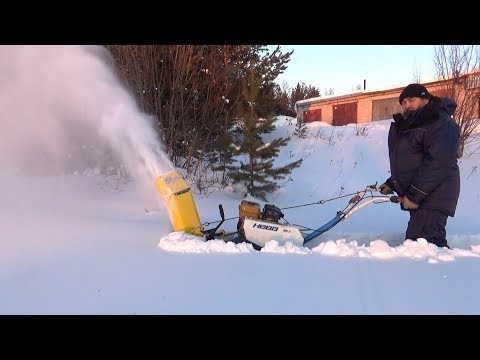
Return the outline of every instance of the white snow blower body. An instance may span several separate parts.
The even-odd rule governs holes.
[[[304,246],[312,240],[330,229],[340,222],[345,220],[356,211],[372,203],[390,202],[397,203],[403,201],[401,197],[384,195],[373,195],[373,191],[378,191],[376,185],[369,185],[364,190],[330,199],[291,207],[295,207],[319,204],[336,199],[351,196],[347,206],[336,214],[331,220],[316,229],[300,228],[281,221],[284,215],[281,209],[272,204],[265,204],[262,211],[259,203],[242,200],[239,206],[239,213],[237,227],[237,231],[229,234],[219,229],[225,220],[222,205],[219,205],[221,219],[216,227],[208,230],[203,228],[196,208],[191,189],[180,174],[174,170],[156,178],[155,186],[165,201],[173,227],[175,231],[182,231],[203,237],[207,240],[220,239],[237,243],[246,242],[253,244],[254,248],[258,250],[264,247],[269,240],[276,240],[281,246],[290,243],[300,246]]]

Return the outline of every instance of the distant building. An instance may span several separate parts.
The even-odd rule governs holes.
[[[400,93],[407,84],[398,87],[386,89],[366,90],[358,90],[354,92],[345,94],[322,96],[298,101],[295,105],[297,116],[297,121],[304,122],[321,121],[336,126],[344,125],[352,123],[365,123],[382,120],[391,119],[393,114],[401,111],[401,107],[398,100]],[[480,72],[476,71],[469,74],[458,77],[445,80],[438,80],[422,83],[428,90],[432,94],[436,96],[446,96],[454,98],[453,94],[458,95],[460,98],[465,91],[478,91],[480,87]],[[475,114],[480,118],[480,97],[478,97],[474,105],[476,108]]]

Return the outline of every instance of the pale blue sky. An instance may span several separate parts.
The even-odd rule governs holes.
[[[276,82],[281,85],[285,80],[292,87],[299,83],[303,83],[314,86],[320,89],[323,96],[325,89],[333,88],[334,93],[351,92],[358,83],[362,85],[365,78],[367,90],[371,89],[400,86],[410,83],[418,76],[422,82],[435,78],[434,51],[434,45],[281,45],[281,51],[285,53],[294,49],[287,70],[277,78]],[[274,44],[271,48],[275,48]]]

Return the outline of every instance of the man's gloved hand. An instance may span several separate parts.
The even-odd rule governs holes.
[[[405,196],[403,198],[403,205],[404,209],[409,210],[414,210],[418,208],[419,206],[420,205],[416,204],[411,201]]]
[[[384,195],[391,194],[393,194],[393,192],[391,188],[385,183],[384,183],[379,186],[379,188],[380,192]]]

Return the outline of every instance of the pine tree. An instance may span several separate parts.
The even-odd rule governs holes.
[[[290,99],[290,108],[291,110],[295,110],[295,105],[297,101],[320,96],[320,90],[314,86],[310,85],[308,86],[303,83],[302,84],[298,83],[297,84],[292,90],[291,88]]]
[[[225,185],[227,181],[227,173],[232,166],[233,166],[235,162],[234,157],[236,152],[233,144],[232,134],[228,132],[221,134],[211,145],[206,155],[206,159],[209,164],[210,168],[215,171],[221,172],[221,177],[220,182]]]
[[[238,155],[242,154],[246,154],[247,162],[239,161],[240,167],[229,166],[230,171],[229,176],[234,183],[241,183],[246,187],[247,193],[266,202],[266,195],[278,189],[276,181],[285,178],[294,169],[301,165],[302,159],[296,161],[281,167],[274,168],[274,160],[278,155],[280,148],[286,145],[290,139],[289,137],[285,138],[280,137],[268,143],[264,143],[262,139],[262,134],[271,133],[275,128],[273,116],[259,123],[256,108],[256,101],[258,96],[262,78],[255,70],[255,67],[251,67],[243,80],[242,87],[242,100],[239,104],[238,112],[239,124],[236,135],[239,142],[238,149]]]
[[[300,138],[306,138],[308,129],[307,125],[305,122],[298,120],[296,126],[295,125],[294,135]]]
[[[259,57],[257,62],[255,62],[255,72],[260,75],[262,80],[256,100],[256,112],[259,117],[265,118],[276,115],[275,108],[277,105],[275,97],[275,85],[274,80],[287,69],[287,65],[293,52],[293,50],[284,54],[280,51],[280,46],[277,46],[275,50],[271,53],[262,54],[265,47],[260,46],[258,49],[259,53]]]

